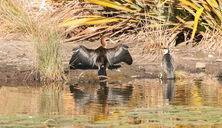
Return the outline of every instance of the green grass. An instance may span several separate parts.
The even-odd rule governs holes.
[[[64,116],[54,115],[30,116],[26,115],[0,116],[0,126],[4,128],[5,127],[19,127],[24,128],[29,127],[29,128],[49,126],[54,127],[65,127],[71,126],[88,127],[86,126],[93,127],[119,127],[123,128],[128,127],[145,127],[149,126],[150,128],[159,126],[166,127],[170,127],[183,126],[187,127],[191,126],[201,128],[203,127],[222,126],[222,108],[208,107],[196,107],[174,106],[169,106],[161,108],[142,108],[134,109],[130,111],[125,108],[113,108],[107,118],[102,119],[98,120],[92,120],[93,118],[88,116],[78,115],[72,115],[74,116],[68,115]]]
[[[185,125],[204,126],[219,124],[222,125],[222,117],[221,108],[209,107],[195,107],[175,106],[171,106],[169,107],[158,109],[155,108],[150,110],[151,109],[141,109],[133,110],[135,111],[129,113],[129,116],[134,117],[141,119],[141,122],[151,122],[148,124],[159,124],[165,126],[175,126],[179,124],[181,125]]]
[[[49,127],[62,127],[76,125],[84,125],[88,120],[88,118],[84,116],[37,116],[19,115],[16,115],[12,116],[0,116],[0,127],[3,128],[29,128],[44,127],[48,126]]]
[[[37,66],[36,64],[37,70],[38,71],[39,71],[41,75],[41,81],[48,81],[46,80],[54,81],[58,81],[63,79],[64,77],[62,63],[60,51],[60,43],[61,37],[59,33],[56,29],[56,28],[50,25],[50,24],[47,24],[43,25],[38,28],[38,32],[34,33],[32,37],[35,42],[36,54],[37,52],[36,58]]]

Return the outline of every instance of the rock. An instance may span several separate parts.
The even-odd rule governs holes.
[[[206,63],[200,62],[196,62],[196,67],[195,65],[196,69],[196,73],[199,73],[207,71],[205,70],[206,68]]]

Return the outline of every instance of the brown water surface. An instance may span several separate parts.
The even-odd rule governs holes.
[[[0,126],[4,127],[11,126],[15,127],[17,126],[42,127],[51,120],[57,122],[55,126],[60,127],[121,127],[119,126],[128,127],[128,126],[149,127],[222,127],[222,83],[214,78],[210,79],[188,80],[175,80],[162,81],[155,79],[137,79],[125,83],[111,84],[105,82],[96,84],[80,84],[76,85],[59,84],[37,85],[6,85],[2,84],[0,87],[0,120]],[[58,120],[63,118],[61,117],[74,117],[78,122],[71,120],[65,124],[57,125],[57,123],[65,123]],[[35,118],[36,123],[29,125],[30,121],[25,123],[19,120],[21,118],[26,121]],[[78,117],[82,119],[84,115],[84,120],[77,119]],[[59,119],[55,119],[52,117],[59,117]],[[35,117],[45,117],[41,118],[36,119]],[[8,117],[13,117],[13,121]]]

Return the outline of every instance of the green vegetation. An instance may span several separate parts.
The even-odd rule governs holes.
[[[37,116],[19,115],[12,115],[10,116],[1,116],[0,119],[0,124],[1,128],[9,128],[7,127],[14,128],[28,128],[45,127],[57,127],[55,128],[69,126],[82,125],[88,122],[88,118],[84,116],[55,116],[57,115],[51,116]]]
[[[194,126],[198,128],[207,127],[211,127],[213,126],[218,127],[222,126],[222,118],[221,108],[209,107],[189,107],[177,106],[175,107],[171,106],[162,108],[144,109],[140,108],[129,111],[124,108],[114,108],[111,110],[113,113],[109,115],[109,117],[95,121],[92,121],[90,117],[77,115],[73,116],[65,115],[67,116],[58,115],[38,116],[18,115],[4,116],[0,116],[0,127],[23,127],[21,128],[30,127],[47,127],[45,126],[52,127],[67,127],[71,126],[76,127],[119,127],[123,128],[128,127],[145,127],[149,126],[150,128],[154,128],[159,126],[164,127],[171,127],[182,126],[187,127]]]
[[[64,77],[62,63],[60,52],[60,47],[61,37],[59,33],[54,26],[55,24],[48,22],[49,23],[38,26],[38,31],[35,33],[33,33],[33,39],[36,43],[35,48],[36,46],[37,60],[37,71],[39,71],[41,75],[41,81],[45,81],[49,80],[54,81],[62,80],[65,76]]]
[[[207,126],[214,125],[216,124],[221,125],[222,123],[221,113],[219,113],[219,112],[221,108],[209,107],[193,107],[175,106],[170,106],[160,109],[161,108],[146,109],[137,109],[132,112],[129,113],[129,116],[135,118],[133,119],[141,120],[141,122],[145,122],[143,123],[150,122],[147,124],[157,124],[170,127],[179,125],[184,126],[188,126],[190,125],[202,127]]]

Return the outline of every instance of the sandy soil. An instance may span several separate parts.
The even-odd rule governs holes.
[[[32,42],[1,39],[0,40],[0,81],[4,82],[19,81],[31,81],[35,80],[34,74],[35,56],[34,48]],[[195,48],[187,46],[182,45],[173,49],[172,56],[173,54],[176,70],[177,71],[185,71],[189,73],[197,73],[201,71],[199,68],[204,67],[204,73],[213,75],[214,76],[218,76],[222,71],[222,58],[219,54],[213,53],[209,53],[209,51],[199,50]],[[126,41],[130,48],[130,51],[133,57],[134,61],[133,65],[129,66],[123,65],[120,71],[113,70],[108,72],[109,76],[114,79],[119,80],[118,78],[125,79],[133,77],[144,78],[157,78],[161,70],[160,63],[162,58],[161,54],[143,54],[143,49],[136,42],[130,41]],[[61,51],[63,56],[64,67],[68,69],[68,62],[72,54],[72,49],[80,44],[84,45],[90,48],[95,48],[99,46],[99,41],[92,42],[88,42],[77,42],[63,43]],[[88,79],[91,78],[91,81],[94,81],[96,71],[89,70],[91,71],[71,70],[69,76],[71,80],[78,77],[80,80],[85,81],[84,77]],[[111,47],[116,44],[109,44],[108,48]],[[80,75],[83,71],[84,75]],[[94,74],[92,75],[86,75],[87,74]]]

